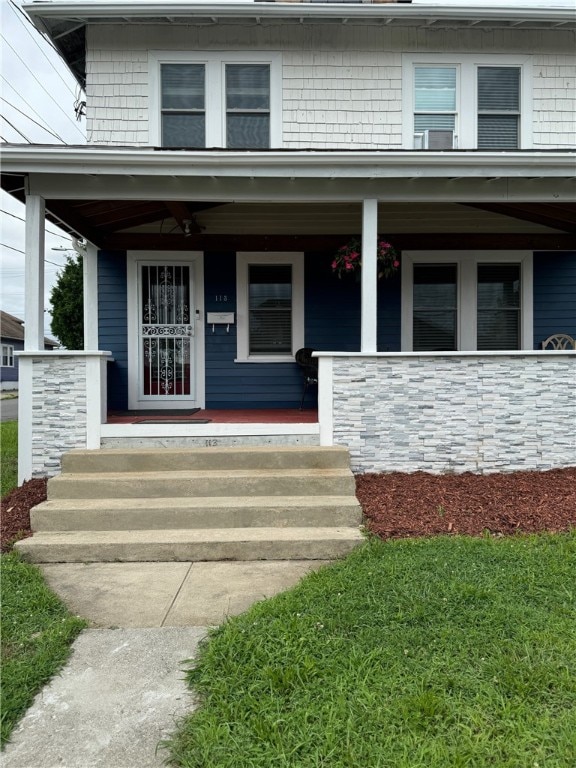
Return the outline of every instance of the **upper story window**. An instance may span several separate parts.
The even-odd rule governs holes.
[[[531,69],[529,58],[516,56],[502,56],[464,55],[457,57],[446,54],[405,54],[403,58],[403,148],[430,149],[508,149],[527,148],[531,147],[532,115]]]
[[[270,66],[266,64],[226,64],[226,145],[230,148],[270,148]]]
[[[185,52],[150,52],[151,81],[150,106],[150,142],[154,145],[197,148],[224,147],[236,149],[263,149],[281,146],[281,60],[279,54],[258,52],[234,53],[209,52],[189,54]]]
[[[178,146],[206,147],[205,74],[205,66],[201,64],[161,64],[161,146],[171,147]]]

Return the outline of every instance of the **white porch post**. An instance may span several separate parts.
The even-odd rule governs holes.
[[[97,247],[88,242],[83,258],[83,300],[84,342],[84,350],[99,350],[98,323],[98,300]]]
[[[44,350],[44,261],[45,239],[45,200],[38,195],[28,195],[26,199],[25,250],[25,350]]]
[[[378,215],[378,201],[374,199],[364,199],[363,203],[362,226],[362,260],[361,283],[361,352],[377,352],[377,237]]]
[[[25,246],[25,265],[24,350],[29,351],[44,350],[44,273],[45,227],[45,200],[37,195],[28,195],[26,199]],[[20,358],[19,363],[18,434],[19,449],[18,454],[18,481],[19,485],[32,477],[32,396],[33,360],[29,358]]]

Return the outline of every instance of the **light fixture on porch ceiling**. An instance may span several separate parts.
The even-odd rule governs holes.
[[[198,233],[204,231],[206,227],[198,224],[195,217],[190,218],[182,220],[182,227],[185,237],[189,237],[193,234]]]

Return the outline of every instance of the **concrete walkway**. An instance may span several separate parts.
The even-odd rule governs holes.
[[[40,566],[50,586],[74,612],[88,618],[92,628],[84,631],[74,643],[72,657],[62,672],[45,687],[15,731],[1,761],[2,768],[160,768],[168,755],[156,746],[173,731],[178,718],[193,709],[194,701],[184,682],[183,661],[193,659],[200,640],[207,634],[207,625],[216,625],[250,607],[253,603],[293,586],[309,571],[324,565],[325,561],[247,561],[242,562],[53,564]]]

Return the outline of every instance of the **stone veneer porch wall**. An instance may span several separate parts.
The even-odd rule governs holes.
[[[333,416],[333,443],[349,446],[353,470],[360,473],[390,471],[414,472],[420,470],[434,473],[471,471],[483,473],[522,470],[543,470],[576,465],[576,353],[523,352],[513,353],[396,354],[332,358]],[[320,379],[322,388],[323,365],[321,359]]]
[[[19,453],[19,483],[31,477],[53,476],[60,471],[62,453],[75,448],[89,448],[100,447],[100,423],[106,408],[105,369],[109,353],[97,351],[91,352],[61,350],[52,352],[20,352]]]

